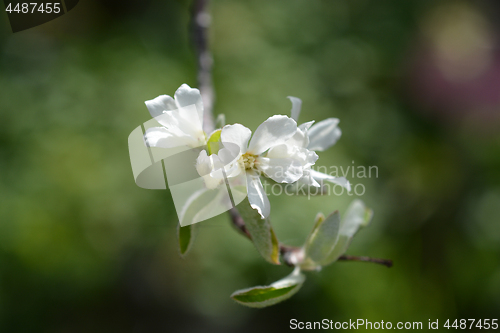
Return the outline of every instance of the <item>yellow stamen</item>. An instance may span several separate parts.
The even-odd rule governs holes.
[[[254,155],[250,153],[246,153],[242,155],[239,161],[241,166],[246,170],[251,170],[256,168],[255,163],[256,165],[256,161],[257,155]]]

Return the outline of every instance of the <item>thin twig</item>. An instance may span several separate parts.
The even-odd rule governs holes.
[[[194,0],[192,16],[192,24],[193,42],[197,57],[198,71],[197,82],[202,97],[204,108],[203,128],[208,135],[215,129],[213,112],[215,99],[215,96],[212,79],[212,71],[213,59],[209,49],[208,36],[208,31],[211,21],[211,17],[208,9],[210,0]],[[301,247],[296,247],[280,244],[280,252],[285,263],[290,266],[297,264],[297,257],[302,251]],[[244,221],[236,208],[231,208],[229,212],[233,226],[243,235],[250,240],[252,239],[251,235],[247,229]],[[348,261],[358,261],[378,263],[389,267],[393,266],[391,260],[364,257],[359,257],[343,255],[337,260]]]
[[[374,258],[363,256],[357,256],[343,255],[337,259],[340,261],[349,261],[368,262],[375,263],[383,265],[389,268],[393,266],[393,261],[388,259],[384,259]]]

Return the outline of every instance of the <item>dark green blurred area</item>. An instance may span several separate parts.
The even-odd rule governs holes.
[[[82,1],[69,14],[41,26],[12,35],[3,11],[0,44],[0,332],[280,332],[288,329],[290,318],[305,321],[364,319],[375,321],[422,321],[425,328],[429,320],[499,318],[500,314],[500,105],[500,100],[474,94],[482,84],[500,92],[496,70],[500,11],[495,2],[367,0],[333,1],[213,1],[211,40],[215,63],[216,113],[225,113],[228,123],[240,122],[252,129],[273,114],[288,114],[291,106],[286,95],[304,99],[300,122],[338,116],[344,136],[330,151],[320,153],[319,166],[378,166],[378,177],[348,179],[367,188],[361,199],[376,212],[371,226],[356,236],[347,254],[394,259],[392,269],[372,264],[340,262],[310,274],[300,293],[284,303],[262,310],[246,309],[228,298],[237,289],[268,284],[288,274],[291,268],[271,266],[261,259],[252,244],[232,230],[226,215],[202,222],[193,252],[184,260],[178,257],[175,231],[177,219],[169,192],[145,190],[134,185],[126,139],[133,129],[151,118],[143,102],[164,93],[172,95],[183,82],[196,87],[195,58],[189,44],[189,2],[90,1]],[[291,245],[302,245],[318,211],[344,210],[355,195],[320,197],[271,197],[272,217],[279,240]]]

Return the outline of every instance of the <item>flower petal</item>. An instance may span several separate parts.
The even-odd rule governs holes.
[[[274,159],[277,158],[288,158],[293,156],[297,150],[294,146],[288,144],[289,141],[286,142],[288,143],[276,145],[269,149],[269,150],[265,156],[265,157]]]
[[[250,138],[251,134],[251,130],[240,124],[235,124],[233,125],[227,125],[222,128],[221,135],[221,141],[224,145],[224,143],[234,143],[240,147],[240,151],[243,155],[247,150],[248,142]]]
[[[178,109],[177,108],[177,107],[174,100],[171,96],[165,95],[160,95],[154,99],[146,101],[145,102],[146,105],[150,113],[153,118],[158,116],[162,114],[164,110],[165,111]]]
[[[199,116],[200,123],[203,123],[203,104],[201,95],[199,90],[195,88],[192,88],[186,84],[182,84],[177,90],[174,95],[176,104],[180,108],[186,107],[190,105],[195,105],[197,111]]]
[[[191,137],[192,141],[191,146],[196,147],[204,144],[206,140],[201,124],[199,120],[197,111],[194,106],[188,106],[181,110],[165,111],[154,119],[157,121],[167,129],[169,133],[175,136],[182,137],[187,136]]]
[[[325,150],[337,142],[341,135],[341,130],[337,126],[340,120],[336,118],[329,118],[315,124],[308,130],[309,140],[309,144],[307,148],[311,150],[323,151]]]
[[[298,161],[291,158],[270,158],[260,157],[256,160],[258,161],[259,169],[268,177],[279,183],[292,183],[296,181],[302,177],[303,173],[303,169],[302,164]]]
[[[304,184],[308,186],[318,187],[322,186],[312,177],[311,172],[311,168],[305,168],[303,171],[303,176],[300,178],[298,182],[301,184]]]
[[[211,172],[211,171],[208,154],[205,150],[201,150],[199,154],[196,161],[196,169],[200,176],[203,176]]]
[[[280,115],[276,115],[269,118],[260,125],[255,132],[251,140],[247,151],[257,155],[261,154],[273,146],[281,144],[288,140],[296,133],[297,125],[295,121],[287,116]]]
[[[315,152],[299,146],[293,146],[289,144],[290,140],[284,144],[278,145],[270,148],[265,157],[273,159],[282,158],[289,158],[298,161],[305,168],[314,165],[318,158],[318,156]]]
[[[186,135],[178,135],[167,129],[163,127],[153,127],[146,130],[144,137],[146,143],[149,147],[170,148],[181,146],[189,146],[193,144],[193,140],[190,136]]]
[[[248,172],[246,176],[247,180],[247,187],[248,199],[250,204],[252,208],[258,211],[262,218],[267,218],[270,214],[270,203],[268,198],[264,190],[260,177],[256,174]]]
[[[303,123],[297,127],[303,131],[305,131],[309,130],[309,128],[313,125],[315,121],[314,120],[312,121],[308,121],[310,122]]]
[[[317,181],[320,182],[324,180],[341,186],[345,188],[350,192],[351,190],[351,186],[348,180],[344,177],[334,177],[327,174],[316,171],[312,169],[311,169],[310,173],[313,178]]]
[[[226,165],[237,162],[238,157],[239,159],[240,150],[239,146],[235,144],[225,142],[224,147],[220,149],[218,153],[217,153],[221,161],[224,165]]]
[[[319,157],[314,151],[309,150],[306,148],[301,148],[296,156],[300,157],[304,167],[310,167],[315,164]]]
[[[291,117],[293,119],[297,122],[301,111],[302,100],[299,98],[291,96],[286,97],[292,102]]]
[[[199,118],[199,114],[196,108],[191,105],[177,111],[167,111],[166,113],[170,112],[175,115],[178,119],[177,125],[180,130],[198,140],[204,143],[206,142],[206,138],[202,126],[202,119]]]

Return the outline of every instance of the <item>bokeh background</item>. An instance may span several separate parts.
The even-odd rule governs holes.
[[[347,254],[389,258],[396,262],[392,269],[368,263],[340,262],[310,274],[302,290],[290,300],[265,310],[248,309],[233,302],[228,296],[237,289],[268,284],[288,274],[291,268],[266,264],[249,242],[232,229],[225,214],[202,223],[192,252],[183,260],[178,255],[175,230],[177,222],[170,192],[139,189],[133,181],[126,138],[134,128],[151,118],[143,102],[162,94],[171,94],[184,82],[196,87],[195,59],[189,41],[190,1],[84,1],[58,20],[13,35],[4,10],[0,16],[0,332],[284,332],[293,318],[303,321],[365,319],[373,321],[421,321],[500,318],[500,7],[497,1],[375,0],[241,1],[215,0],[212,5],[211,45],[215,63],[216,113],[225,113],[228,123],[241,122],[252,129],[272,114],[289,114],[288,94],[304,99],[301,121],[339,117],[343,136],[333,148],[320,154],[320,166],[378,166],[378,177],[362,178],[348,176],[353,184],[363,184],[367,190],[361,198],[375,211],[373,223],[356,236]],[[289,245],[302,245],[317,212],[344,211],[354,195],[322,197],[272,197],[272,219],[279,239]]]

